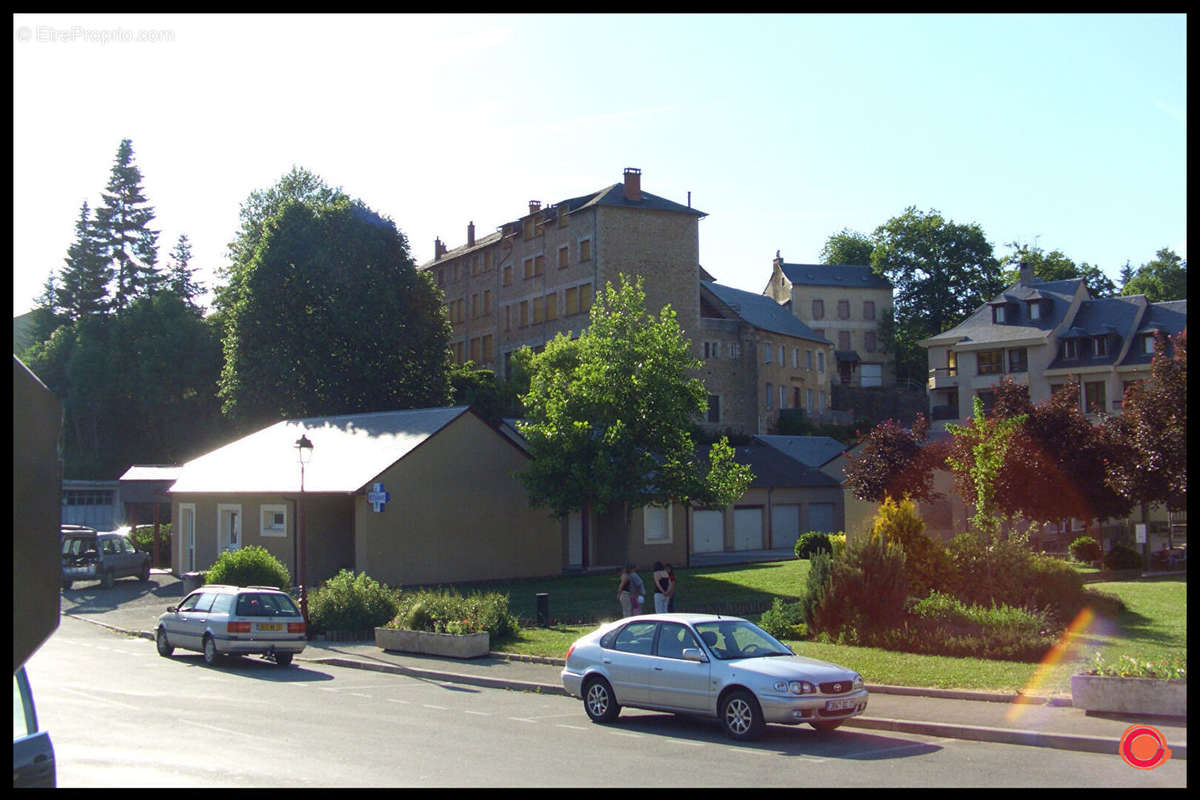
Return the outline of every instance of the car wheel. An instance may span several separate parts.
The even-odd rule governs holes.
[[[593,678],[587,682],[584,688],[584,698],[585,710],[592,721],[598,723],[609,723],[616,719],[620,711],[620,706],[616,703],[615,696],[609,683],[604,678]]]
[[[726,733],[735,740],[748,741],[760,737],[764,727],[762,712],[755,698],[746,690],[736,690],[727,694],[720,706],[720,718]]]
[[[216,648],[214,639],[210,635],[206,635],[203,641],[203,655],[205,663],[209,666],[218,666],[221,662],[221,656]]]
[[[279,667],[287,666],[292,662],[294,653],[289,652],[275,652],[275,661]]]
[[[170,645],[164,628],[160,627],[157,631],[156,636],[156,644],[158,653],[164,657],[170,657],[174,651],[174,647]]]
[[[149,563],[147,562],[143,567],[139,575],[139,577],[142,582],[146,582],[150,581],[150,576],[151,572]]]
[[[103,588],[108,589],[112,589],[114,582],[114,576],[112,570],[106,570],[103,574],[101,579]]]
[[[838,720],[836,721],[826,721],[812,722],[810,723],[817,732],[822,735],[828,735],[834,731],[843,724],[843,720]]]

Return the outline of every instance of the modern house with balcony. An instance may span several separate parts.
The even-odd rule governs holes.
[[[1035,280],[1030,267],[1022,267],[1019,280],[955,327],[918,343],[927,349],[929,369],[928,387],[931,426],[936,430],[944,430],[946,422],[970,418],[973,398],[979,396],[987,409],[992,406],[996,384],[1004,377],[1029,385],[1031,402],[1040,403],[1071,380],[1079,381],[1081,408],[1090,415],[1119,413],[1125,387],[1148,376],[1156,333],[1173,336],[1186,328],[1186,300],[1151,303],[1142,295],[1092,299],[1082,279],[1043,282]]]

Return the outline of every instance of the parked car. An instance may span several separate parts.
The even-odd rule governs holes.
[[[613,722],[623,706],[717,718],[728,736],[743,741],[759,737],[766,723],[793,725],[806,723],[825,734],[867,709],[868,694],[861,676],[852,670],[830,663],[800,656],[755,625],[742,618],[699,614],[654,614],[623,619],[605,625],[577,640],[569,649],[561,678],[568,694],[582,699],[588,716],[596,723]]]
[[[304,650],[307,638],[305,622],[300,611],[289,596],[275,587],[208,585],[191,592],[178,606],[172,606],[159,616],[156,628],[157,650],[162,657],[170,657],[176,648],[202,652],[207,665],[215,666],[227,656],[258,654],[273,660],[282,667],[290,664],[294,656]]]
[[[150,554],[138,551],[124,529],[101,533],[83,526],[71,526],[63,525],[60,532],[62,569],[62,585],[64,590],[69,590],[75,581],[101,579],[104,588],[111,588],[116,578],[135,577],[144,582],[150,579]]]
[[[13,717],[14,721],[13,788],[39,787],[44,788],[56,788],[56,765],[53,746],[48,732],[39,728],[32,694],[25,668],[21,666],[14,673]]]

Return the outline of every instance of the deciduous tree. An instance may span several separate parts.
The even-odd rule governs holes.
[[[874,502],[882,502],[888,499],[898,500],[906,496],[917,501],[930,502],[942,496],[933,489],[932,480],[934,470],[943,464],[947,453],[944,444],[927,440],[928,424],[923,414],[918,414],[911,429],[904,429],[894,419],[885,420],[868,433],[854,453],[848,453],[845,471],[848,487],[857,498]]]
[[[1168,247],[1158,250],[1154,259],[1142,265],[1122,288],[1122,295],[1144,294],[1150,302],[1159,302],[1187,298],[1187,262]]]

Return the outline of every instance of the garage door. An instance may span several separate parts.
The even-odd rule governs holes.
[[[763,549],[762,522],[762,507],[735,508],[734,515],[734,550],[754,550]]]
[[[799,505],[790,504],[772,505],[772,523],[771,528],[772,548],[782,548],[793,549],[799,534],[800,510]]]
[[[833,510],[835,506],[831,503],[810,503],[808,507],[809,511],[809,521],[808,530],[822,532],[835,532],[834,523],[834,515]]]
[[[693,511],[693,525],[694,529],[693,542],[693,552],[697,553],[714,552],[722,552],[724,548],[724,512],[717,510]]]

